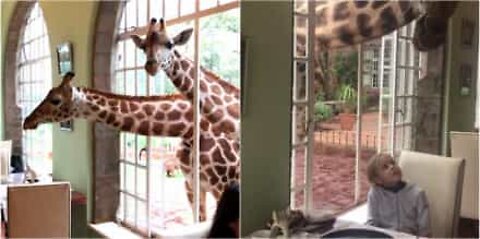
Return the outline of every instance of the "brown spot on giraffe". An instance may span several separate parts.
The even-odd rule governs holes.
[[[155,110],[155,107],[153,105],[149,104],[146,104],[142,107],[147,116],[151,116],[152,115],[154,110]]]
[[[186,103],[182,103],[182,102],[178,104],[179,108],[183,110],[187,109],[188,105]]]
[[[169,108],[173,107],[169,104],[162,104],[160,108],[161,108],[161,111],[167,111],[171,109]]]
[[[154,134],[157,135],[161,135],[163,131],[163,125],[159,123],[155,122],[154,121],[152,129]]]
[[[218,165],[214,166],[214,168],[218,175],[225,175],[227,171],[227,167],[225,166]]]
[[[218,95],[222,93],[222,91],[220,87],[217,85],[215,84],[211,86],[210,89],[211,89],[213,93]]]
[[[214,124],[220,121],[224,116],[223,111],[221,109],[217,109],[216,111],[209,115],[208,114],[208,119],[209,117],[210,122],[214,123]]]
[[[128,106],[126,102],[125,101],[121,101],[120,104],[120,109],[122,113],[126,113],[130,112],[128,110]]]
[[[180,112],[177,110],[173,110],[167,114],[167,119],[170,120],[174,121],[179,120],[181,116],[181,112]]]
[[[205,152],[210,150],[215,144],[215,142],[212,138],[206,137],[202,137],[201,140],[201,142],[199,146],[201,152]]]
[[[101,106],[105,106],[106,104],[106,100],[104,98],[100,98],[97,102],[97,104]]]
[[[370,24],[371,17],[367,14],[362,13],[357,16],[357,26],[359,30],[360,35],[364,37],[370,37],[372,34],[373,30]]]
[[[382,29],[385,34],[390,32],[398,27],[398,22],[394,12],[391,7],[386,7],[388,8],[383,9],[381,13],[380,12],[381,23]]]
[[[182,123],[175,123],[177,124],[172,124],[168,131],[169,134],[172,135],[181,135],[179,134],[183,131],[184,127],[184,124]]]
[[[224,99],[226,103],[230,103],[233,99],[231,96],[227,95],[226,96],[225,94]]]
[[[121,128],[124,131],[131,131],[132,127],[133,129],[134,123],[134,119],[130,117],[125,117],[123,120],[123,124]]]
[[[316,18],[316,22],[317,26],[323,26],[327,25],[327,10],[328,9],[324,8],[317,14]]]
[[[335,5],[334,13],[333,17],[335,21],[340,21],[345,19],[349,17],[350,15],[351,14],[348,6],[349,2],[339,2],[339,3]]]
[[[223,102],[221,98],[215,95],[211,95],[212,101],[213,99],[214,104],[219,105],[223,105]]]
[[[240,116],[239,108],[238,104],[232,104],[234,105],[230,105],[227,107],[227,111],[233,118],[237,119],[241,117]]]
[[[135,117],[140,120],[144,119],[146,116],[143,112],[139,112],[135,114]]]
[[[191,66],[191,64],[186,60],[181,60],[181,68],[185,71],[187,71]]]
[[[139,126],[138,128],[138,132],[143,135],[148,135],[150,130],[150,125],[149,121],[142,121]]]
[[[157,111],[155,114],[154,118],[157,120],[163,120],[165,118],[165,114],[161,111]]]
[[[202,166],[206,166],[206,165],[210,164],[210,160],[208,156],[206,155],[200,155],[200,163]]]
[[[223,158],[221,153],[219,149],[217,148],[219,147],[216,147],[213,152],[212,155],[213,158],[215,163],[224,164],[226,163],[225,159]]]
[[[207,92],[208,90],[208,88],[205,82],[201,81],[200,81],[199,85],[201,93],[202,92]]]
[[[106,121],[107,124],[109,124],[113,123],[116,119],[116,118],[115,114],[111,113],[108,115],[108,117]]]
[[[98,116],[100,116],[98,117],[104,119],[106,117],[107,113],[108,112],[104,110],[100,112]]]
[[[130,111],[133,112],[137,111],[139,108],[140,107],[136,104],[131,102],[129,104]]]
[[[117,106],[118,105],[118,101],[116,100],[108,100],[108,105],[111,106]]]

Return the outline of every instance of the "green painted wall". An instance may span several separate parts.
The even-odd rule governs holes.
[[[92,43],[96,13],[98,3],[94,1],[41,1],[40,5],[43,11],[48,31],[50,43],[50,50],[52,58],[52,69],[53,85],[59,84],[60,80],[56,63],[55,46],[65,41],[72,42],[74,53],[74,69],[76,74],[75,81],[75,85],[90,86],[92,82]],[[92,125],[83,120],[76,120],[74,123],[74,131],[70,132],[60,131],[57,123],[53,128],[53,178],[60,180],[65,180],[70,182],[74,190],[81,192],[88,196],[87,213],[87,218],[91,217],[91,207],[93,199],[91,193],[92,171]],[[16,3],[12,1],[4,2],[3,0],[1,4],[2,8],[1,24],[2,28],[2,59],[4,59],[4,49],[7,36],[8,25]],[[4,135],[3,126],[5,122],[1,118],[1,134]]]
[[[466,1],[460,3],[452,19],[451,32],[452,33],[451,46],[450,44],[451,53],[449,61],[450,65],[449,77],[448,106],[448,131],[465,131],[469,132],[474,131],[475,107],[475,98],[478,93],[476,89],[478,58],[478,15],[479,17],[478,1],[474,1],[464,2]],[[460,87],[461,81],[459,76],[460,72],[460,66],[463,64],[469,64],[472,68],[472,92],[467,96],[460,95]],[[462,19],[469,19],[475,23],[474,39],[472,48],[466,48],[462,46],[461,41]]]
[[[0,47],[1,45],[0,74],[0,92],[3,92],[4,82],[3,76],[4,70],[4,60],[6,41],[7,39],[8,23],[14,10],[15,2],[9,1],[0,1],[1,13],[1,19],[0,17],[1,25],[1,35],[0,40],[1,42]],[[4,140],[4,113],[3,104],[0,104],[0,137]],[[3,95],[2,97],[1,99],[3,99]]]
[[[248,71],[242,86],[243,94],[246,94],[247,99],[241,102],[246,110],[242,113],[241,180],[241,225],[242,235],[246,236],[254,230],[264,228],[266,222],[271,216],[272,210],[283,209],[289,205],[290,171],[290,121],[291,99],[292,62],[292,33],[293,27],[292,4],[286,1],[243,1],[241,5],[241,35],[249,39],[248,52]]]

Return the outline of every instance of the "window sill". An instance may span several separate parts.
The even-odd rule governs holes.
[[[141,235],[137,234],[122,226],[116,223],[112,222],[104,222],[106,223],[90,224],[88,225],[96,232],[102,236],[106,238],[120,238],[139,239],[143,238]]]

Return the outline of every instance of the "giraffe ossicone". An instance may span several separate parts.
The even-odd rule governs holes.
[[[143,135],[177,137],[182,139],[176,154],[179,160],[181,169],[186,179],[186,186],[189,200],[192,204],[192,184],[193,177],[191,149],[193,140],[193,110],[190,102],[183,95],[147,96],[130,96],[114,94],[91,89],[72,86],[73,73],[67,73],[59,85],[51,89],[45,98],[27,117],[23,124],[23,129],[35,129],[39,124],[64,121],[77,118],[82,118],[87,120],[104,124],[120,131],[135,133]],[[209,122],[202,118],[200,124],[200,161],[201,199],[201,219],[206,219],[205,199],[204,192],[211,192],[217,200],[228,184],[239,179],[239,142],[221,135],[212,134]]]

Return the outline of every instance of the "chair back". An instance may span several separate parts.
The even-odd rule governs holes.
[[[399,160],[399,165],[402,170],[403,176],[405,180],[416,184],[425,190],[429,202],[430,210],[431,228],[433,237],[456,237],[459,219],[460,205],[462,193],[462,188],[465,160],[461,159],[416,152],[406,151],[402,151]]]
[[[12,147],[12,141],[10,140],[6,140],[4,141],[0,141],[0,179],[3,183],[4,182],[8,181],[8,177],[10,169],[10,162]]]
[[[20,184],[8,186],[7,192],[8,234],[10,238],[70,238],[70,196],[71,198],[70,185],[68,182],[54,182],[50,183]]]
[[[450,132],[451,148],[451,153],[452,157],[460,158],[464,158],[466,162],[465,169],[465,175],[464,175],[462,199],[460,215],[462,217],[478,220],[479,218],[479,133],[469,132]]]

